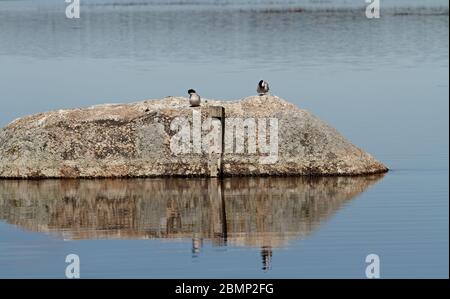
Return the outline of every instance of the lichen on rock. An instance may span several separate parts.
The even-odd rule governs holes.
[[[228,120],[238,118],[255,120],[255,132],[262,133],[258,122],[268,119],[277,119],[277,156],[273,163],[261,163],[261,158],[267,155],[262,149],[261,141],[266,139],[256,138],[256,152],[252,152],[248,147],[251,143],[248,133],[249,127],[243,128],[245,135],[245,151],[240,153],[232,152],[225,152],[222,157],[222,175],[228,176],[295,175],[358,175],[385,172],[387,168],[367,153],[350,143],[334,129],[311,114],[276,96],[251,96],[238,101],[227,101],[211,100],[199,107],[191,108],[186,98],[178,97],[170,97],[127,104],[100,105],[82,109],[61,110],[28,116],[14,121],[0,131],[0,178],[93,178],[116,177],[198,176],[208,176],[208,153],[189,152],[181,155],[173,153],[170,146],[174,133],[170,125],[176,118],[185,117],[192,124],[193,110],[201,114],[202,124],[208,117],[207,110],[209,106],[221,106],[225,108],[225,124]],[[203,139],[208,133],[208,129],[201,132]],[[267,140],[274,133],[267,130]]]

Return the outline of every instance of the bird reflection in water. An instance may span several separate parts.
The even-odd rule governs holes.
[[[203,239],[199,237],[194,234],[194,236],[192,239],[192,256],[193,258],[197,258],[199,255],[201,248],[203,245]]]
[[[272,247],[270,246],[262,246],[261,249],[262,265],[262,269],[263,271],[267,271],[271,269],[272,253]]]

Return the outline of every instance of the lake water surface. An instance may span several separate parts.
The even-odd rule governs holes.
[[[232,178],[223,180],[187,179],[0,181],[0,278],[45,277],[64,278],[66,254],[75,253],[81,257],[81,277],[166,278],[365,278],[365,257],[372,252],[380,256],[382,278],[449,277],[448,196],[449,22],[447,1],[382,1],[381,18],[376,20],[364,17],[365,1],[223,1],[203,0],[185,1],[105,0],[81,1],[81,18],[73,21],[65,17],[65,2],[56,0],[0,1],[0,128],[18,117],[43,111],[111,102],[127,102],[170,95],[185,95],[187,88],[195,88],[203,97],[237,99],[254,94],[257,81],[263,78],[269,81],[273,93],[313,113],[337,129],[348,139],[387,165],[392,170],[385,175],[349,178]]]

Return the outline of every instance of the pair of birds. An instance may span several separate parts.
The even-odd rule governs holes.
[[[189,98],[189,102],[191,106],[191,107],[195,107],[200,106],[201,100],[200,96],[198,95],[194,89],[190,89],[188,90]],[[261,79],[258,83],[256,91],[261,96],[267,94],[269,91],[269,85],[266,81],[262,80]]]

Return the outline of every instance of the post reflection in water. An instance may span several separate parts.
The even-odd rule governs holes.
[[[384,175],[374,175],[361,177],[339,177],[239,178],[211,179],[140,179],[118,180],[48,180],[38,181],[4,180],[0,181],[0,218],[9,223],[31,231],[51,233],[57,234],[66,239],[101,239],[105,238],[128,239],[192,239],[192,258],[200,256],[204,240],[212,242],[213,246],[247,246],[260,248],[263,271],[271,270],[273,249],[288,245],[289,240],[301,238],[315,229],[319,224],[336,211],[345,203],[364,191]]]

